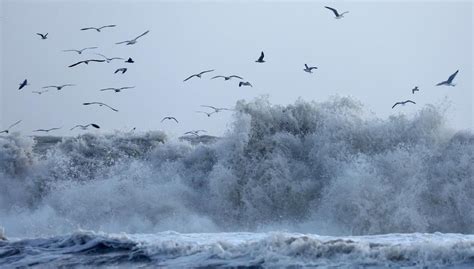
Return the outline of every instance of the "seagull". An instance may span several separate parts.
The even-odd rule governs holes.
[[[93,27],[88,27],[80,29],[81,31],[88,30],[96,30],[97,32],[101,32],[101,29],[105,28],[114,27],[117,25],[104,25],[106,26],[97,27],[99,28]]]
[[[82,63],[87,64],[89,64],[89,62],[105,62],[105,60],[101,60],[91,59],[90,60],[86,60],[80,61],[69,66],[67,67],[73,67],[78,65]]]
[[[227,81],[228,80],[229,80],[233,78],[237,78],[242,80],[243,78],[239,76],[235,75],[227,76],[218,75],[220,76],[215,76],[210,79],[223,78]]]
[[[108,88],[100,89],[100,91],[110,91],[121,92],[122,90],[135,88],[135,86],[130,86],[132,87],[128,87],[114,88]]]
[[[264,60],[264,53],[262,50],[260,57],[254,62],[262,63],[266,62]]]
[[[100,102],[85,102],[87,103],[83,103],[83,105],[94,105],[105,106],[112,110],[116,112],[118,112],[118,110],[104,103]]]
[[[147,30],[147,31],[135,38],[131,40],[121,41],[123,42],[118,42],[115,44],[121,44],[126,43],[126,45],[132,45],[136,43],[137,43],[137,39],[147,34],[148,32],[149,34],[149,30]]]
[[[44,40],[47,39],[48,33],[44,34],[40,33],[35,33],[40,36],[42,37],[40,38]]]
[[[61,127],[57,127],[55,128],[45,129],[41,129],[33,130],[33,132],[49,132],[55,130],[61,129]]]
[[[216,111],[210,112],[211,113],[207,112],[201,111],[196,111],[196,113],[201,113],[206,114],[209,118],[212,114],[217,113]]]
[[[452,82],[458,73],[459,71],[458,69],[456,72],[451,75],[448,79],[448,80],[441,82],[435,85],[437,86],[444,85],[449,86],[453,86],[453,87],[457,84],[453,84]]]
[[[186,134],[184,135],[188,134],[195,135],[195,136],[199,136],[199,132],[208,132],[205,130],[192,130],[194,131],[189,131],[183,134]]]
[[[215,112],[216,113],[217,113],[224,110],[229,110],[229,111],[232,109],[222,108],[218,108],[213,106],[205,105],[201,105],[201,107],[205,107],[213,109]]]
[[[239,87],[244,86],[248,86],[253,87],[250,82],[246,81],[248,82],[239,82]]]
[[[20,90],[26,86],[31,84],[28,84],[27,79],[26,79],[21,83],[19,85],[19,90]]]
[[[392,109],[396,107],[394,106],[401,105],[405,105],[407,103],[417,104],[415,102],[410,100],[405,100],[407,101],[400,102],[396,102],[392,107]]]
[[[87,47],[85,48],[77,50],[79,49],[73,49],[63,50],[63,52],[78,52],[76,53],[81,54],[86,50],[96,49],[99,47]]]
[[[213,70],[209,70],[203,71],[197,74],[194,74],[190,76],[183,81],[184,82],[192,78],[192,77],[196,77],[201,78],[201,74],[202,75],[209,72],[212,72],[216,69],[211,69]]]
[[[123,75],[126,71],[127,73],[127,68],[118,68],[114,73],[122,72]]]
[[[312,70],[315,69],[319,69],[316,67],[309,67],[306,63],[305,65],[305,69],[303,69],[304,71],[308,73],[312,73]]]
[[[338,19],[340,19],[344,17],[344,14],[349,13],[349,11],[346,11],[340,14],[338,12],[336,9],[326,6],[324,7],[332,11],[333,11],[334,15],[335,13],[335,18]]]
[[[36,93],[40,95],[44,93],[50,91],[48,90],[44,90],[40,91],[32,91],[32,93]]]
[[[161,121],[162,122],[165,120],[173,120],[177,122],[175,123],[179,123],[177,119],[174,117],[166,116],[168,117],[164,117]]]
[[[124,59],[119,57],[115,57],[109,58],[102,54],[96,53],[96,55],[98,55],[104,58],[107,63],[109,63],[113,60],[124,60]]]
[[[62,90],[62,88],[70,86],[76,86],[73,84],[62,84],[64,85],[60,85],[56,86],[54,85],[42,87],[43,89],[50,88],[56,88],[58,90]]]
[[[83,130],[85,130],[90,126],[91,126],[97,129],[100,129],[100,126],[96,124],[92,123],[85,125],[77,125],[70,129],[71,130],[75,129],[75,128],[79,127]]]
[[[124,62],[129,63],[134,63],[134,60],[130,57]]]
[[[0,133],[6,133],[8,134],[10,129],[20,123],[22,120],[20,120],[16,122],[11,125],[6,129],[2,131],[0,131]]]
[[[412,93],[413,95],[416,91],[420,91],[419,90],[418,86],[414,86],[416,87],[412,89]]]

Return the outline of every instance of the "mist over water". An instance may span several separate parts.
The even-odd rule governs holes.
[[[263,97],[250,102],[238,101],[231,129],[216,142],[195,144],[168,139],[163,132],[100,134],[86,134],[75,137],[56,138],[52,137],[34,138],[14,134],[0,137],[0,221],[10,236],[20,237],[69,233],[79,228],[107,232],[154,233],[169,230],[184,232],[266,231],[275,229],[337,235],[361,235],[387,233],[440,232],[474,233],[474,135],[467,131],[453,131],[446,127],[442,108],[425,106],[412,116],[400,115],[382,119],[368,113],[360,103],[350,98],[335,97],[325,102],[308,102],[300,100],[289,106],[274,105]]]

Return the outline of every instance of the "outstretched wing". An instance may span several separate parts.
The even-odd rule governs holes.
[[[330,10],[334,12],[332,13],[336,14],[334,15],[338,17],[339,15],[338,11],[336,9],[326,6],[324,7]]]
[[[258,61],[262,61],[264,58],[264,53],[262,50],[260,57],[259,56]]]
[[[218,75],[220,76],[215,76],[210,79],[222,78],[225,78],[225,76],[224,76]]]
[[[396,106],[402,103],[398,102],[396,102],[392,107],[392,109]]]
[[[233,78],[244,79],[241,77],[236,75],[232,75],[228,77]]]
[[[436,86],[440,86],[448,83],[448,81],[445,81],[441,82],[437,84],[436,85]]]
[[[447,81],[449,83],[451,83],[458,73],[460,71],[458,70],[450,76]]]
[[[131,42],[128,40],[126,41],[125,41],[114,43],[117,44],[122,44]]]
[[[84,63],[84,61],[80,61],[78,62],[73,64],[67,67],[73,67],[78,65],[82,63]]]
[[[18,121],[9,126],[8,129],[9,129],[15,126],[21,122],[23,121],[21,120]]]
[[[147,30],[147,31],[143,33],[134,39],[135,40],[136,40],[141,37],[149,33],[149,30]]]
[[[408,103],[417,104],[415,102],[411,100],[408,100],[404,102]]]
[[[88,27],[80,29],[81,31],[88,30],[93,30],[91,29],[96,30],[98,29],[94,27],[93,27]]]
[[[198,75],[194,74],[190,76],[183,81],[184,82],[190,79],[195,76],[196,76]]]
[[[217,110],[217,108],[213,106],[205,105],[201,105],[201,107],[205,107],[210,108],[216,110]]]
[[[111,27],[115,27],[117,25],[106,25],[99,28],[100,29]]]
[[[210,72],[216,71],[213,69],[211,70],[207,70],[200,72],[200,75]]]

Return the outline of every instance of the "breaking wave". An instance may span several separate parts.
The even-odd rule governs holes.
[[[74,137],[25,137],[15,134],[0,137],[0,222],[10,236],[57,235],[81,229],[110,232],[153,233],[171,230],[184,232],[265,231],[273,229],[340,235],[361,235],[387,233],[436,232],[474,233],[474,135],[467,131],[455,132],[446,127],[442,110],[432,106],[425,106],[412,116],[398,115],[383,119],[367,113],[361,104],[349,98],[336,97],[326,102],[306,102],[301,100],[289,106],[272,105],[265,97],[250,102],[240,101],[236,104],[233,125],[223,137],[201,141],[179,141],[168,139],[162,132],[134,133],[119,133],[104,135],[87,134]]]

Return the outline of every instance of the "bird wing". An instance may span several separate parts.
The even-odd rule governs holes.
[[[232,75],[228,77],[233,78],[244,79],[241,77],[236,75]]]
[[[71,86],[75,86],[75,84],[65,84],[60,86],[64,87]]]
[[[106,25],[99,28],[100,29],[101,29],[109,27],[114,27],[117,25]]]
[[[42,37],[44,37],[46,36],[40,33],[35,33],[38,35]]]
[[[447,81],[449,83],[451,83],[458,73],[460,71],[458,70],[450,76]]]
[[[336,16],[339,16],[339,14],[337,10],[333,8],[326,6],[324,7],[332,11],[333,11]]]
[[[308,69],[309,69],[308,65],[306,64],[305,63],[305,68]]]
[[[190,79],[195,76],[196,76],[198,75],[194,74],[190,76],[183,81],[184,82]]]
[[[118,112],[118,110],[104,103],[100,103],[105,106],[106,106],[112,110],[116,112]]]
[[[79,52],[79,50],[71,49],[67,50],[63,50],[63,52],[71,52],[71,51],[75,52]]]
[[[258,61],[262,61],[264,58],[264,53],[262,50],[260,57],[259,56]]]
[[[83,48],[83,50],[91,49],[95,49],[99,47],[85,47],[87,48]]]
[[[21,120],[18,121],[9,126],[8,129],[9,129],[15,126],[21,122],[23,121]]]
[[[41,87],[45,89],[46,88],[57,88],[57,86],[51,86],[53,85],[49,86]]]
[[[448,81],[445,81],[441,82],[437,84],[436,85],[436,86],[440,86],[448,83]]]
[[[415,104],[417,103],[411,100],[407,100],[407,101],[404,102],[407,103],[411,103]]]
[[[219,77],[225,78],[225,76],[218,75],[220,76],[215,76],[210,79],[212,79],[221,78]]]
[[[100,89],[100,91],[106,91],[111,90],[115,91],[117,89],[113,88],[103,88],[105,89]]]
[[[93,62],[105,62],[105,60],[104,60],[90,59],[92,60],[88,60],[86,61]]]
[[[77,125],[70,129],[71,130],[72,130],[78,127],[85,127],[81,125]]]
[[[135,86],[132,86],[128,87],[122,87],[120,88],[121,90],[126,89],[130,89],[135,88]]]
[[[396,106],[402,103],[398,102],[396,102],[392,107],[392,109]]]
[[[210,108],[216,110],[217,108],[213,106],[205,105],[201,105],[201,107],[205,107]]]
[[[80,61],[78,62],[73,64],[67,67],[73,67],[85,62],[86,61]]]
[[[149,34],[149,30],[147,30],[147,31],[143,33],[134,39],[135,40],[136,40],[141,37],[147,34],[148,32]]]
[[[93,30],[97,30],[97,28],[93,27],[88,27],[80,29],[81,31],[95,29]]]
[[[216,71],[213,69],[211,70],[206,70],[199,73],[201,75],[206,73]]]
[[[127,40],[126,41],[118,42],[114,44],[119,44],[128,43],[131,41]]]

